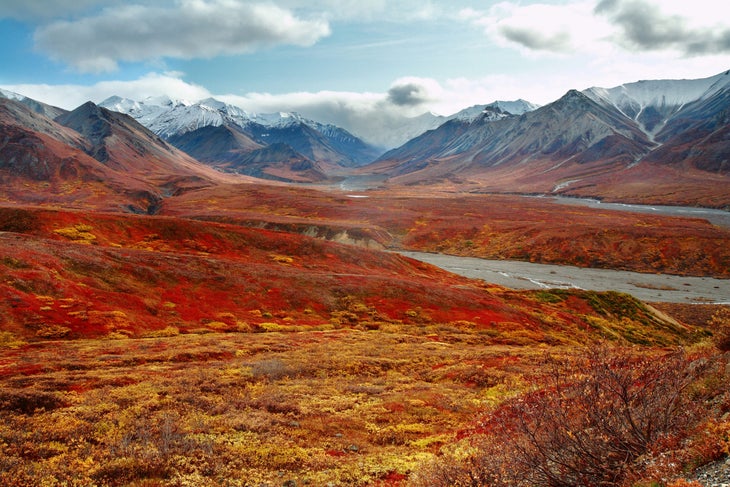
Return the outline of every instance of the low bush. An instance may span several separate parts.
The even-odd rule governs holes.
[[[538,485],[551,487],[632,485],[659,470],[669,479],[688,459],[677,452],[706,413],[704,402],[690,386],[707,371],[708,361],[693,360],[680,350],[659,357],[643,358],[624,350],[599,347],[566,364],[548,360],[544,384],[537,390],[507,401],[480,423],[470,443],[472,450],[464,454],[447,456],[425,467],[413,476],[413,485],[420,486],[493,486]]]

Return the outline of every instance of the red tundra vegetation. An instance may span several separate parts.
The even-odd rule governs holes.
[[[438,193],[425,196],[415,188],[405,191],[371,191],[350,195],[340,192],[293,188],[226,185],[189,192],[165,201],[161,208],[163,214],[314,233],[324,237],[348,233],[351,241],[390,248],[425,251],[493,259],[509,259],[525,261],[684,275],[730,277],[730,228],[714,225],[703,219],[635,213],[564,204],[545,198],[488,194]]]
[[[394,198],[390,220],[366,221],[375,207],[335,194],[313,192],[299,207],[260,197],[250,207],[257,219],[234,209],[215,214],[173,215],[173,205],[164,208],[165,217],[10,206],[0,209],[0,371],[0,484],[24,486],[47,485],[161,486],[184,485],[489,485],[536,483],[565,473],[549,470],[554,458],[575,463],[589,453],[596,455],[595,465],[574,464],[575,480],[561,485],[606,485],[602,469],[615,471],[614,485],[679,482],[692,468],[727,454],[730,401],[724,345],[728,320],[721,307],[710,319],[677,323],[627,295],[569,290],[519,292],[456,276],[411,259],[365,246],[410,241],[403,217],[423,210],[426,201]],[[541,426],[569,419],[555,435]],[[626,429],[629,418],[642,419],[638,434]],[[314,216],[330,198],[330,218]],[[442,216],[461,200],[444,200]],[[356,246],[327,241],[326,237],[364,244]],[[386,202],[382,196],[369,198],[369,205]],[[617,417],[616,423],[598,421],[600,416]],[[617,386],[626,388],[625,395],[612,396]],[[631,454],[618,455],[625,442]],[[493,477],[510,470],[512,477]]]

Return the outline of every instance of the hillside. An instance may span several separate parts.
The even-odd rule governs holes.
[[[220,224],[174,219],[5,208],[0,211],[3,230],[12,232],[2,236],[4,271],[3,294],[9,297],[3,306],[5,329],[24,337],[43,336],[45,324],[53,323],[67,329],[68,337],[102,336],[114,332],[135,336],[172,326],[184,332],[199,328],[221,316],[229,316],[227,327],[235,326],[236,320],[244,320],[254,327],[266,320],[285,327],[289,321],[299,327],[324,326],[337,316],[342,302],[361,302],[372,316],[414,324],[427,315],[434,322],[468,320],[485,327],[501,321],[519,322],[538,333],[559,333],[559,328],[578,326],[581,320],[566,317],[561,327],[547,327],[533,316],[550,312],[526,293],[521,294],[481,285],[398,255],[327,242],[306,236]],[[126,316],[125,327],[116,329],[102,317]]]
[[[685,275],[728,277],[730,270],[730,251],[726,244],[730,236],[730,229],[714,225],[703,219],[663,216],[561,204],[548,198],[535,198],[505,195],[454,194],[447,192],[424,195],[421,186],[406,191],[387,190],[353,194],[293,187],[273,188],[262,186],[220,186],[191,192],[164,201],[159,214],[233,223],[300,233],[345,241],[375,248],[408,249],[494,259],[510,259],[526,261]]]
[[[0,120],[4,136],[0,172],[5,182],[4,201],[25,204],[56,204],[71,207],[89,207],[112,211],[154,212],[161,198],[177,193],[230,181],[230,178],[202,164],[180,151],[170,146],[129,117],[111,112],[90,103],[62,115],[55,121],[13,100],[0,98]],[[238,181],[248,181],[243,176]]]
[[[727,189],[730,179],[725,160],[729,151],[725,135],[730,89],[729,72],[702,80],[673,80],[640,82],[611,89],[592,88],[581,93],[573,89],[557,101],[519,116],[497,117],[482,115],[474,119],[452,120],[385,154],[367,169],[372,173],[389,176],[390,184],[437,186],[465,191],[484,191],[553,194],[598,197],[613,201],[728,207]]]
[[[248,481],[357,485],[402,485],[438,474],[430,464],[481,438],[486,413],[511,407],[513,397],[534,401],[534,387],[548,387],[554,374],[545,351],[557,360],[581,363],[583,346],[600,349],[606,341],[616,347],[605,355],[634,364],[651,356],[651,364],[668,364],[697,382],[690,404],[702,415],[689,424],[709,433],[694,436],[680,427],[669,430],[687,442],[676,469],[662,471],[662,475],[680,476],[680,464],[713,460],[722,446],[708,419],[723,414],[710,398],[723,397],[724,389],[703,390],[702,383],[724,384],[725,363],[707,348],[685,358],[666,357],[666,347],[695,344],[710,332],[677,322],[624,294],[577,291],[518,292],[459,277],[398,255],[288,233],[176,218],[0,207],[0,292],[7,298],[0,305],[0,402],[2,451],[0,458],[8,467],[0,472],[0,481],[24,486],[73,480],[114,487],[139,483],[215,485],[220,479],[242,478]],[[671,374],[657,384],[673,386]],[[453,461],[466,476],[469,468]]]
[[[195,103],[165,99],[152,99],[139,102],[114,96],[101,103],[103,107],[130,115],[152,131],[172,144],[211,166],[228,170],[230,161],[235,159],[237,167],[236,172],[268,175],[267,167],[258,162],[258,167],[249,167],[245,158],[250,153],[271,145],[287,145],[286,151],[298,154],[296,158],[305,158],[320,166],[326,173],[327,177],[336,176],[348,168],[361,165],[371,161],[377,157],[379,150],[339,127],[310,120],[295,113],[254,114],[211,98]],[[297,169],[297,164],[290,164],[286,158],[271,162],[294,173],[292,181],[299,182],[303,181],[310,182],[324,179],[321,175],[312,179],[313,173]],[[281,167],[271,169],[282,177]]]

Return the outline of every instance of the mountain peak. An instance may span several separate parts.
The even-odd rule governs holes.
[[[584,93],[575,89],[572,89],[568,91],[560,98],[548,106],[557,109],[575,109],[579,108],[584,109],[590,105],[596,105],[595,101]]]

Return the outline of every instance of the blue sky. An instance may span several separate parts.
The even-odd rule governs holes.
[[[730,69],[730,12],[721,0],[526,0],[517,1],[421,0],[129,0],[0,0],[0,87],[71,110],[88,99],[98,103],[112,94],[137,99],[161,95],[195,100],[213,96],[251,111],[295,111],[354,129],[378,113],[381,117],[412,116],[428,111],[447,115],[471,105],[521,98],[540,104],[550,103],[572,88],[609,87],[641,79],[702,78]]]

